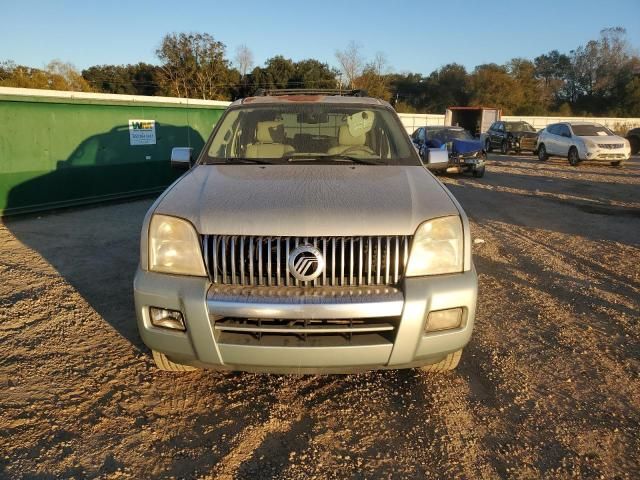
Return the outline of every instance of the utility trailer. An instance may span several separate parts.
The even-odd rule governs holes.
[[[445,126],[458,126],[463,128],[470,132],[474,136],[478,137],[483,133],[485,133],[494,122],[500,120],[501,116],[501,109],[484,107],[448,107],[445,113]]]

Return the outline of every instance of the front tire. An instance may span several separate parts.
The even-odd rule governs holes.
[[[493,150],[492,149],[490,139],[486,139],[485,144],[485,151],[489,153]]]
[[[198,370],[198,368],[187,365],[176,363],[168,359],[166,355],[158,351],[152,350],[153,359],[158,369],[165,371],[180,372],[186,372]]]
[[[568,161],[571,166],[577,167],[580,162],[580,160],[577,149],[575,147],[571,147],[569,150],[568,155]]]
[[[444,359],[437,363],[429,365],[426,365],[419,367],[421,371],[432,373],[449,371],[455,369],[459,363],[463,349],[448,354]]]
[[[485,172],[485,166],[480,167],[482,168],[474,169],[472,172],[473,177],[477,178],[481,178],[484,176]]]
[[[501,144],[500,152],[504,155],[507,155],[509,152],[508,144],[506,140],[504,140]]]
[[[549,157],[547,153],[546,148],[544,144],[541,144],[538,148],[537,154],[540,161],[546,161]]]

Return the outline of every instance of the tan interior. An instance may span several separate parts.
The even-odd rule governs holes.
[[[247,158],[279,158],[286,154],[295,151],[292,146],[278,142],[284,139],[284,126],[282,122],[278,121],[265,121],[263,122],[258,122],[256,128],[256,139],[255,143],[249,144],[246,151]]]
[[[353,136],[350,131],[348,125],[342,125],[339,130],[338,145],[329,149],[328,154],[331,155],[339,155],[350,149],[356,150],[354,147],[362,146],[364,150],[370,151],[372,153],[371,149],[365,145],[366,139],[366,135],[363,131],[362,135]]]

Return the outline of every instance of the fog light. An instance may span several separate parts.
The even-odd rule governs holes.
[[[185,331],[186,329],[184,322],[182,313],[179,311],[159,308],[157,307],[151,307],[149,308],[151,323],[155,326],[175,330]]]
[[[463,308],[454,308],[450,309],[430,312],[427,318],[425,332],[431,332],[457,328],[461,327]]]

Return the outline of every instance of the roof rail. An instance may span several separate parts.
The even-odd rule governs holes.
[[[274,96],[297,95],[318,95],[341,96],[367,97],[367,91],[360,89],[351,89],[347,90],[343,89],[258,89],[255,94],[255,96]]]

